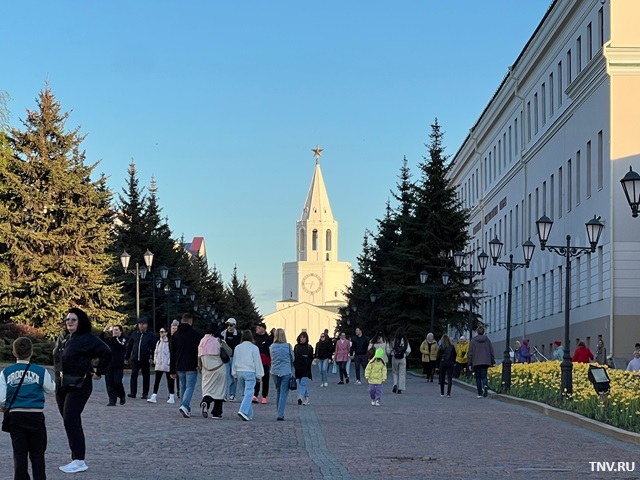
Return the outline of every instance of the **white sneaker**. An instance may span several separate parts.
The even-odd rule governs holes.
[[[324,383],[321,383],[320,386],[320,388],[324,387]]]
[[[58,467],[60,470],[66,473],[75,473],[85,471],[89,469],[84,460],[74,460],[66,465]]]
[[[375,401],[375,406],[380,406],[380,401],[378,400]]]
[[[306,406],[310,405],[310,401],[309,397],[305,397],[305,399],[303,400],[302,404]]]
[[[324,383],[325,388],[326,387],[330,386],[329,385],[328,382]]]
[[[180,412],[184,418],[188,418],[190,417],[190,413],[185,406],[180,406],[179,409]]]
[[[235,395],[230,395],[228,399],[229,401],[230,402],[234,402],[236,400]]]
[[[152,394],[150,398],[147,401],[147,402],[152,403],[157,403],[157,394]]]
[[[170,404],[174,404],[175,402],[175,398],[174,394],[170,394],[169,397],[169,398],[166,403]]]
[[[374,406],[375,406],[376,402],[373,400],[371,400],[371,405]]]
[[[360,385],[361,383],[361,381],[360,380],[356,380],[355,383],[356,385]]]

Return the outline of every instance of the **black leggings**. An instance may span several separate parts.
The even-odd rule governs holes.
[[[82,426],[81,415],[86,404],[92,392],[92,379],[90,375],[86,375],[82,388],[74,388],[62,387],[59,378],[56,379],[56,400],[59,411],[63,419],[64,426],[68,439],[69,446],[71,450],[72,460],[84,460],[86,451],[85,438]]]
[[[263,398],[267,398],[269,393],[270,365],[263,365],[264,372],[264,376],[262,378],[261,382],[256,382],[254,389],[254,396],[258,396],[261,389]]]
[[[174,394],[174,379],[171,377],[169,372],[155,371],[155,378],[154,383],[153,394],[157,394],[161,381],[163,374],[166,374],[167,381],[169,394]]]
[[[451,394],[453,372],[454,366],[450,364],[445,364],[441,363],[439,373],[439,380],[441,395],[444,395],[444,390],[445,376],[447,383],[447,394]]]

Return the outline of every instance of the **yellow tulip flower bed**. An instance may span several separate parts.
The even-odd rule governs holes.
[[[640,374],[617,369],[607,369],[610,380],[610,393],[601,399],[588,379],[588,364],[573,363],[573,394],[569,399],[563,400],[560,395],[561,373],[559,360],[534,363],[517,363],[512,365],[512,382],[509,395],[544,403],[579,414],[598,421],[633,432],[640,433]],[[502,369],[500,365],[489,369],[488,376],[490,390],[501,392],[501,383]],[[475,384],[474,379],[470,383]]]

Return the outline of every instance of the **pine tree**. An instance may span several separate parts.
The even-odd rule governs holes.
[[[37,98],[38,111],[27,110],[27,119],[22,121],[24,131],[12,128],[9,132],[9,143],[13,153],[0,168],[0,297],[0,319],[40,327],[47,336],[58,335],[65,310],[72,306],[82,307],[97,324],[122,321],[122,315],[115,310],[122,304],[119,287],[108,274],[114,258],[107,252],[111,244],[108,206],[110,195],[103,176],[95,182],[90,177],[97,164],[85,165],[86,154],[80,149],[84,138],[77,129],[65,133],[65,125],[70,113],[62,113],[60,105],[48,86]]]
[[[238,279],[237,266],[234,267],[229,285],[226,290],[226,303],[229,317],[234,317],[237,321],[237,325],[239,329],[252,329],[255,325],[263,320],[261,316],[256,309],[254,300],[249,288],[246,277],[242,282]]]

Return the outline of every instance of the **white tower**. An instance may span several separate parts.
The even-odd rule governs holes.
[[[322,151],[317,145],[313,150],[315,159],[315,169],[301,218],[296,223],[296,241],[297,261],[283,263],[283,300],[303,302],[318,306],[336,306],[346,304],[345,290],[351,283],[351,267],[349,262],[338,262],[338,223],[333,217],[319,162]]]

